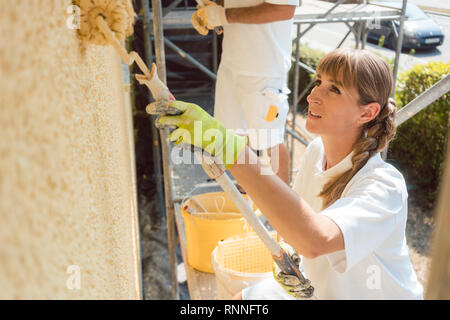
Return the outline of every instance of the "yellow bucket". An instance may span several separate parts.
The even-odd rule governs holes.
[[[187,258],[189,265],[198,270],[203,272],[214,273],[211,263],[211,254],[219,241],[223,240],[235,235],[245,233],[252,230],[229,197],[223,192],[214,192],[194,196],[184,202],[181,207],[181,214],[184,220],[187,246]],[[252,209],[256,210],[254,204]]]

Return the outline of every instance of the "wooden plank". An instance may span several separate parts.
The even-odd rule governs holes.
[[[189,265],[187,261],[187,248],[186,237],[183,219],[181,215],[181,206],[179,203],[175,203],[175,217],[178,231],[179,239],[186,275],[190,297],[193,300],[217,300],[217,294],[216,283],[214,274],[207,273],[196,270]]]
[[[445,168],[440,185],[440,190],[437,209],[436,210],[436,224],[432,243],[433,245],[431,265],[425,299],[433,299],[450,300],[450,237],[448,233],[450,229],[450,139],[448,139],[447,146],[447,151]],[[447,135],[447,137],[450,137],[450,129]]]

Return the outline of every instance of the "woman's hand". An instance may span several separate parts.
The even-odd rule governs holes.
[[[288,294],[296,298],[309,298],[311,295],[313,290],[308,279],[302,283],[298,277],[292,275],[288,275],[282,272],[278,266],[274,261],[272,271],[274,278],[283,288]],[[295,264],[300,269],[301,258],[290,245],[282,241],[279,244],[282,248],[290,257]]]
[[[224,164],[227,170],[235,163],[238,156],[247,143],[247,137],[237,135],[211,116],[198,105],[181,101],[160,101],[151,104],[148,112],[154,114],[165,114],[157,119],[156,124],[159,128],[163,127],[176,128],[169,136],[170,141],[175,142],[175,145],[182,144],[189,144],[205,150]]]

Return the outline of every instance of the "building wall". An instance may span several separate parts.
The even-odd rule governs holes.
[[[69,0],[0,0],[0,299],[141,299],[140,267],[131,112],[125,93],[120,61],[111,47],[102,47],[80,42],[75,31],[67,27]]]

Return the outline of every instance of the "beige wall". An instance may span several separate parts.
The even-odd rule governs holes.
[[[129,105],[126,103],[120,62],[110,47],[102,47],[81,43],[73,30],[66,27],[68,0],[0,0],[0,299],[72,299],[85,298],[132,299],[141,298],[137,214],[133,156],[132,127]],[[68,273],[68,267],[73,265],[80,268],[80,289],[69,290],[76,284],[76,273]]]

